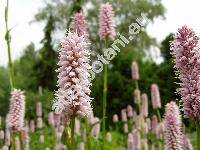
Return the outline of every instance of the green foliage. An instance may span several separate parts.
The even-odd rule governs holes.
[[[8,97],[10,96],[10,89],[9,74],[9,70],[7,68],[1,67],[0,68],[0,83],[1,81],[0,88],[0,111],[1,109],[0,114],[1,116],[5,116],[6,112],[7,113],[9,105]]]
[[[30,134],[30,146],[31,150],[45,150],[47,148],[51,149],[49,150],[54,150],[56,146],[56,141],[55,132],[52,128],[48,127],[43,128],[42,130],[38,131],[35,132]],[[44,135],[44,143],[41,143],[40,140],[40,136],[41,134]]]

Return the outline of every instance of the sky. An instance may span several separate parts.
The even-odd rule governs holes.
[[[22,54],[22,50],[31,42],[35,43],[37,49],[41,46],[39,43],[43,36],[43,29],[44,25],[41,23],[30,23],[34,17],[39,8],[43,6],[42,0],[34,0],[30,1],[24,0],[10,0],[9,15],[9,27],[12,28],[11,33],[11,47],[12,59],[16,59]],[[199,8],[200,4],[200,0],[163,0],[162,2],[166,10],[165,17],[165,21],[161,18],[156,19],[153,24],[149,24],[147,29],[149,34],[157,39],[158,42],[161,42],[170,32],[175,33],[179,27],[183,25],[187,25],[192,28],[197,32],[200,33],[200,23],[199,18],[200,10]],[[6,44],[4,38],[5,33],[4,16],[4,9],[6,0],[1,0],[0,5],[0,46],[0,65],[6,65],[8,60],[7,57],[7,49]]]

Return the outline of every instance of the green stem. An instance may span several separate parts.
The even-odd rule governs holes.
[[[104,82],[103,86],[104,84],[103,93],[103,122],[102,120],[103,124],[103,128],[102,126],[103,130],[103,147],[105,145],[106,137],[106,113],[107,99],[107,73],[108,67],[107,69],[107,64],[104,64]]]
[[[14,70],[11,57],[11,53],[10,42],[10,36],[9,32],[10,32],[8,28],[8,16],[9,4],[9,0],[7,0],[7,4],[5,8],[5,21],[6,31],[5,38],[7,45],[8,56],[9,64],[10,79],[11,90],[12,89],[14,88]]]
[[[22,132],[19,132],[19,137],[21,148],[23,150],[24,150],[24,146],[25,146],[23,143],[23,137]]]
[[[85,120],[86,132],[87,137],[86,141],[87,139],[86,144],[87,150],[90,150],[91,149],[90,138],[90,130],[88,122],[88,118],[85,118]]]
[[[71,150],[75,150],[74,145],[74,135],[75,121],[75,116],[73,116],[71,122]]]
[[[197,150],[200,150],[200,125],[197,121],[196,125],[197,139],[196,143],[197,141]]]
[[[106,137],[106,115],[107,99],[107,83],[108,69],[108,65],[106,64],[104,64],[104,72],[103,87],[103,116],[102,125],[102,129],[103,137],[102,135],[103,139],[103,149],[105,149]],[[105,46],[104,48],[108,47],[107,46],[106,40],[105,42]]]
[[[12,150],[16,150],[15,141],[15,134],[12,134],[11,149]]]
[[[159,109],[157,109],[157,114],[159,123],[160,122],[162,122],[162,120]]]

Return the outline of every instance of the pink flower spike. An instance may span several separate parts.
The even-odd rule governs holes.
[[[73,31],[77,33],[79,35],[77,36],[81,36],[84,35],[87,40],[88,36],[86,21],[85,16],[81,13],[76,13],[74,16],[74,18]]]
[[[193,147],[190,141],[190,140],[187,135],[183,135],[183,150],[193,150]]]
[[[172,101],[166,105],[165,112],[165,120],[166,136],[166,150],[173,150],[171,149],[177,150],[181,149],[182,138],[181,129],[181,121],[180,116],[179,109],[175,102]]]
[[[138,65],[135,61],[134,63],[133,61],[131,69],[132,73],[132,80],[139,80],[139,72]]]
[[[200,96],[199,98],[200,92],[199,87],[200,79],[200,75],[199,77],[200,71],[200,60],[199,47],[198,42],[199,44],[199,39],[193,30],[187,27],[188,26],[183,26],[183,27],[179,29],[176,35],[174,40],[171,44],[172,55],[173,55],[175,62],[175,68],[176,68],[178,72],[178,76],[181,82],[180,85],[181,86],[180,90],[179,90],[182,97],[183,103],[184,116],[187,118],[191,118],[196,121],[200,123]]]
[[[118,116],[119,115],[115,114],[113,116],[113,122],[116,123],[119,121]]]
[[[54,113],[53,112],[49,112],[48,117],[48,124],[52,127],[56,126],[55,125],[54,118]]]
[[[24,92],[20,90],[14,89],[11,93],[10,105],[10,109],[7,116],[6,120],[7,126],[12,132],[16,132],[21,130],[24,125],[25,108],[25,99]]]
[[[134,92],[134,103],[137,104],[141,103],[140,98],[141,94],[140,96],[140,90],[139,89],[135,89]]]
[[[59,66],[58,73],[59,71],[58,79],[57,83],[59,88],[55,95],[57,100],[56,102],[59,106],[59,108],[61,108],[64,115],[65,121],[69,120],[73,116],[78,116],[76,115],[82,116],[89,115],[92,111],[90,92],[91,92],[90,87],[91,86],[89,70],[92,67],[89,65],[90,57],[90,52],[88,48],[89,43],[85,40],[84,36],[78,36],[78,34],[69,32],[68,34],[61,43],[61,48],[59,51],[59,60],[58,64]]]
[[[102,4],[100,9],[99,24],[99,32],[100,38],[101,40],[105,40],[112,39],[113,40],[116,35],[115,29],[114,16],[114,12],[112,6],[108,3],[104,4]]]
[[[158,128],[158,120],[156,115],[153,115],[152,120],[152,133],[157,134]]]
[[[144,93],[144,95],[143,93],[141,97],[142,101],[142,115],[145,117],[149,116],[148,115],[148,99],[147,94]]]
[[[127,117],[126,110],[124,109],[122,110],[121,111],[121,116],[122,122],[127,122]]]
[[[36,105],[36,111],[37,117],[42,117],[42,103],[41,102],[37,102]]]
[[[152,84],[151,87],[151,97],[153,109],[157,109],[161,108],[161,102],[159,88],[157,84]]]

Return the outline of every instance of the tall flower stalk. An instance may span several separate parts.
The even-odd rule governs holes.
[[[184,116],[187,118],[191,118],[192,119],[196,122],[197,132],[197,149],[200,149],[200,99],[199,94],[200,96],[199,82],[200,84],[200,58],[199,49],[198,42],[199,44],[199,39],[193,30],[187,27],[188,26],[183,26],[183,27],[179,29],[174,38],[174,40],[171,45],[172,54],[175,60],[175,68],[176,68],[178,72],[178,76],[181,82],[180,85],[181,86],[180,90],[179,90],[182,97],[183,103]]]
[[[106,49],[107,47],[107,41],[109,40],[113,40],[116,34],[115,31],[114,16],[114,12],[112,6],[108,3],[105,4],[102,4],[100,9],[99,24],[99,30],[100,40],[104,41],[105,45],[104,45]],[[108,65],[106,64],[104,64],[104,70],[103,93],[103,119],[102,123],[103,135],[103,146],[105,145],[106,139],[106,115],[107,97],[107,85],[108,69]],[[105,150],[105,147],[104,148]]]
[[[137,62],[133,61],[135,62],[132,62],[131,68],[131,72],[132,80],[135,81],[135,86],[136,90],[134,92],[134,98],[135,100],[137,96],[137,103],[136,104],[138,105],[139,115],[141,112],[141,101],[139,87],[138,81],[139,79],[139,70]]]
[[[11,43],[10,38],[10,30],[8,26],[8,21],[9,5],[9,0],[7,0],[6,6],[5,9],[5,21],[6,31],[5,38],[7,45],[8,57],[9,65],[10,77],[10,81],[11,89],[13,89],[15,84],[14,79],[14,70],[11,57],[11,54],[10,41]]]

